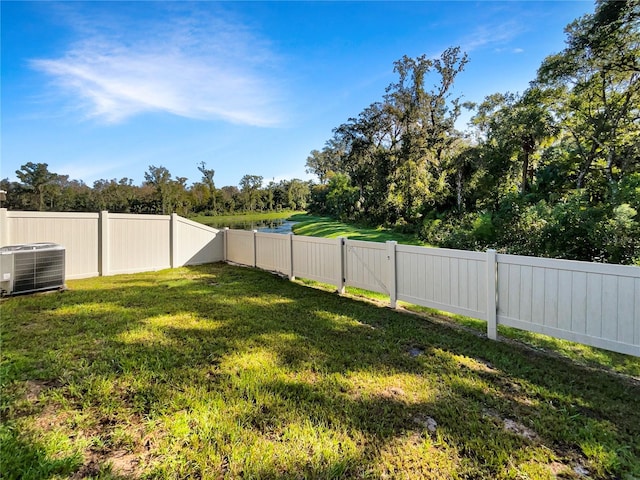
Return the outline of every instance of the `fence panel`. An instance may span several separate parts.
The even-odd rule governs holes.
[[[614,265],[498,254],[498,323],[619,352],[640,356],[640,267]]]
[[[149,271],[165,268],[214,262],[224,260],[224,235],[220,231],[175,215],[169,216],[126,214],[67,212],[28,212],[0,209],[0,246],[40,242],[55,242],[65,247],[65,279],[85,278],[103,275]]]
[[[261,233],[257,232],[255,236],[256,246],[256,266],[263,269],[288,275],[291,273],[291,263],[292,259],[290,235],[270,233]]]
[[[312,237],[294,236],[292,240],[293,254],[293,273],[295,277],[305,278],[335,285],[340,289],[342,285],[342,239],[329,239]]]
[[[3,236],[5,245],[13,245],[26,243],[47,242],[57,243],[65,247],[65,278],[73,279],[93,277],[99,275],[99,214],[95,213],[28,212],[19,211],[6,211],[6,224],[1,227],[7,230]]]
[[[403,301],[486,320],[487,314],[486,253],[399,245],[396,248],[396,271],[397,299]]]
[[[243,265],[255,266],[254,235],[253,231],[233,230],[229,229],[225,230],[226,240],[226,260],[235,263]]]
[[[390,267],[386,244],[363,241],[349,240],[345,240],[345,284],[351,286],[390,295],[390,289],[388,284],[390,275],[389,268]]]
[[[177,258],[174,258],[173,266],[196,265],[222,261],[224,257],[223,249],[224,245],[223,233],[219,230],[210,227],[181,217],[176,217],[177,232],[173,232],[174,240],[178,244],[175,248]]]
[[[170,216],[160,215],[114,214],[109,214],[108,218],[109,240],[108,257],[109,261],[108,274],[133,273],[171,268],[170,228]]]

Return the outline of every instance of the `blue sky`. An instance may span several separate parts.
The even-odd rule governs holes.
[[[392,63],[403,56],[438,55],[447,47],[460,45],[471,60],[456,82],[456,94],[469,101],[480,101],[489,93],[525,90],[544,57],[564,49],[564,27],[575,18],[593,11],[593,2],[530,1],[366,2],[1,2],[1,178],[15,179],[15,171],[28,161],[48,163],[50,170],[92,184],[95,180],[127,177],[140,184],[149,165],[165,166],[174,177],[188,177],[188,185],[201,179],[197,167],[203,161],[216,171],[216,186],[236,185],[244,174],[260,175],[267,179],[311,178],[305,172],[305,160],[312,149],[321,149],[336,127],[382,97],[386,86],[395,80]]]

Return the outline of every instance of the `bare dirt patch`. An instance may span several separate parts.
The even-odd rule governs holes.
[[[505,431],[512,433],[520,437],[533,442],[538,442],[540,439],[537,433],[524,425],[514,420],[507,418],[502,418],[497,412],[490,410],[486,410],[484,414],[501,424]]]
[[[111,464],[112,472],[118,475],[125,476],[128,478],[135,478],[139,477],[139,470],[140,460],[137,455],[123,451],[116,451],[105,457],[104,461]]]
[[[115,476],[130,479],[140,478],[142,471],[142,466],[147,462],[139,455],[123,450],[101,452],[91,451],[85,453],[85,460],[82,466],[70,479],[75,480],[99,476],[101,472],[108,470]]]
[[[416,415],[413,419],[414,422],[419,425],[428,430],[429,432],[434,433],[437,428],[437,424],[436,420],[431,417],[422,415]]]
[[[85,461],[81,468],[72,476],[69,478],[72,480],[77,480],[86,478],[90,477],[94,477],[98,475],[100,471],[100,462],[99,457],[96,453],[92,453],[84,459]]]
[[[401,398],[406,396],[406,393],[402,388],[398,387],[390,387],[385,389],[385,390],[381,392],[381,397],[388,399],[394,399]]]
[[[59,382],[54,381],[32,380],[28,380],[24,382],[25,394],[25,398],[28,402],[33,403],[38,402],[43,391],[53,388],[57,388],[61,386]]]
[[[25,386],[26,390],[25,396],[26,400],[33,403],[37,402],[39,398],[42,391],[46,388],[46,383],[39,381],[28,380],[30,381],[25,382]]]
[[[49,431],[63,426],[69,417],[69,413],[62,413],[53,405],[48,405],[36,416],[34,425],[38,429],[44,431]]]
[[[538,441],[538,435],[532,430],[528,428],[520,423],[510,419],[504,419],[503,423],[505,430],[527,439],[531,441]]]

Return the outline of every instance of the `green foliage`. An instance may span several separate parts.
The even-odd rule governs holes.
[[[389,85],[381,102],[375,102],[361,112],[357,118],[352,118],[335,129],[333,138],[328,141],[322,151],[313,150],[307,160],[308,171],[317,174],[321,183],[330,182],[328,190],[318,189],[311,207],[317,213],[330,214],[340,218],[349,218],[394,225],[409,225],[414,229],[426,206],[439,204],[452,193],[448,180],[452,160],[451,151],[459,141],[460,135],[454,130],[454,124],[460,113],[461,106],[457,98],[452,98],[451,91],[455,78],[464,69],[468,57],[457,48],[447,48],[439,58],[433,59],[423,55],[416,58],[405,56],[394,63],[394,71],[398,76],[398,81]],[[337,184],[336,175],[341,175]]]
[[[185,177],[173,177],[165,167],[151,165],[145,175],[145,182],[138,187],[128,178],[95,181],[92,188],[77,180],[70,180],[68,176],[49,172],[46,164],[26,163],[17,174],[23,183],[11,182],[7,179],[0,180],[0,189],[7,191],[7,198],[1,207],[17,210],[80,211],[100,211],[105,210],[116,213],[166,214],[177,213],[185,217],[193,214],[220,215],[226,213],[258,212],[306,209],[311,197],[311,183],[296,179],[271,182],[265,187],[261,176],[246,175],[240,180],[241,190],[234,186],[216,187],[213,179],[216,171],[207,167],[205,162],[201,162],[197,169],[202,173],[202,181],[189,186]]]
[[[638,211],[628,204],[624,203],[615,207],[611,215],[606,221],[603,228],[604,244],[604,249],[608,259],[613,263],[638,263],[640,266],[640,219],[638,216]]]
[[[496,211],[445,216],[441,218],[425,220],[419,236],[426,242],[452,248],[479,250],[494,248],[507,253],[537,256],[627,264],[637,262],[640,249],[640,220],[636,209],[627,203],[616,205],[590,203],[588,190],[571,192],[553,206],[544,200],[535,201],[535,195],[525,199],[516,193],[506,197]]]
[[[20,167],[20,169],[15,172],[18,178],[22,183],[22,188],[24,192],[33,192],[33,197],[30,201],[32,205],[41,211],[45,209],[45,195],[51,191],[50,187],[58,175],[48,170],[48,164],[44,163],[38,163],[28,162]]]
[[[350,186],[349,176],[342,174],[336,174],[331,177],[328,184],[325,203],[326,213],[342,220],[353,219],[359,192],[357,188]]]
[[[439,59],[404,57],[393,65],[399,80],[389,86],[383,100],[366,108],[360,115],[337,128],[334,137],[321,152],[314,151],[308,162],[311,171],[324,175],[330,169],[348,175],[351,187],[359,189],[357,200],[354,193],[351,206],[341,202],[340,209],[326,208],[329,189],[317,190],[312,211],[416,230],[424,241],[441,246],[471,249],[494,248],[511,253],[630,264],[639,260],[638,228],[640,157],[638,110],[640,103],[640,5],[637,0],[597,1],[594,13],[579,18],[567,27],[567,48],[545,59],[530,87],[523,94],[493,93],[478,105],[464,104],[474,111],[471,130],[464,137],[452,128],[462,106],[448,95],[452,84],[468,60],[458,49],[447,49]],[[428,76],[435,77],[436,90],[426,90]]]

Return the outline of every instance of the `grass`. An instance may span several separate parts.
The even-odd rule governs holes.
[[[295,215],[303,214],[304,212],[289,210],[284,211],[275,212],[266,212],[248,213],[229,215],[218,215],[214,216],[206,215],[200,215],[191,217],[191,220],[220,229],[221,226],[228,226],[232,228],[235,225],[241,224],[262,223],[268,222],[274,220],[283,220]]]
[[[71,281],[67,292],[9,298],[2,301],[0,471],[5,479],[110,478],[291,478],[440,478],[517,479],[640,478],[640,381],[602,368],[588,368],[573,361],[510,343],[490,341],[464,329],[453,329],[439,321],[378,307],[367,302],[308,287],[256,270],[218,264],[148,273]]]
[[[348,223],[344,223],[328,217],[323,217],[308,215],[295,215],[290,219],[300,222],[293,226],[294,234],[301,235],[330,238],[344,237],[356,240],[373,241],[377,242],[396,241],[401,244],[416,245],[426,245],[419,240],[415,234],[402,233],[394,230],[382,227],[372,227]]]

